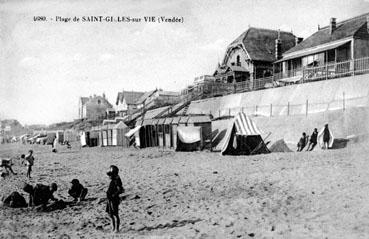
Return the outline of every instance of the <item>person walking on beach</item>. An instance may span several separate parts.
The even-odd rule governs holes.
[[[317,128],[316,127],[310,137],[309,144],[306,151],[309,151],[309,147],[311,152],[317,144],[317,140],[318,134]],[[310,147],[311,145],[311,149]]]
[[[25,160],[27,162],[25,162],[27,166],[27,175],[25,175],[29,178],[31,178],[31,175],[32,167],[34,163],[33,150],[29,150],[29,153],[26,157],[23,153],[21,156],[21,158]]]
[[[302,136],[299,141],[297,145],[298,148],[297,151],[300,152],[303,150],[307,143],[308,138],[306,137],[306,133],[304,132],[303,131]]]
[[[56,153],[57,151],[56,147],[57,145],[57,137],[55,137],[52,144],[52,152]]]
[[[119,207],[120,201],[119,194],[123,193],[124,189],[122,185],[122,182],[118,174],[119,174],[119,170],[117,166],[113,165],[111,165],[109,170],[107,174],[111,180],[108,189],[106,193],[107,195],[107,200],[106,211],[109,215],[111,219],[113,230],[114,232],[118,233],[119,231],[120,220],[119,215]]]
[[[324,130],[323,133],[323,143],[324,149],[328,149],[329,143],[331,138],[330,133],[328,126],[328,124],[325,124]]]

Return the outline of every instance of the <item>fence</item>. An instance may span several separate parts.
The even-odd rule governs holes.
[[[349,108],[362,107],[368,107],[369,97],[367,96],[346,99],[343,91],[341,99],[328,102],[316,102],[312,103],[307,99],[304,103],[298,104],[294,104],[290,102],[286,102],[286,104],[280,105],[273,104],[265,105],[246,106],[244,107],[222,108],[217,110],[209,111],[199,111],[194,113],[199,114],[209,114],[216,118],[222,117],[233,116],[240,112],[246,113],[248,115],[269,117],[278,116],[308,115],[316,113],[326,112],[327,111],[340,110],[344,111]]]
[[[281,86],[278,82],[283,82],[283,79],[302,76],[294,82],[295,84],[306,83],[314,81],[324,80],[344,77],[361,74],[369,74],[369,56],[364,58],[356,59],[347,61],[327,64],[323,66],[299,68],[285,72],[275,73],[274,76],[270,77],[254,79],[253,81],[248,81],[232,83],[214,82],[205,82],[199,83],[182,91],[182,98],[188,97],[185,95],[197,94],[202,93],[203,97],[206,98],[244,92],[270,88]]]

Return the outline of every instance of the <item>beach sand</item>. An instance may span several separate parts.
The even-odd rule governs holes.
[[[21,189],[24,182],[49,184],[55,181],[59,186],[55,196],[66,201],[71,200],[67,193],[72,179],[77,178],[89,191],[86,201],[52,212],[37,212],[29,208],[22,209],[0,208],[0,238],[61,238],[61,235],[67,235],[71,238],[369,238],[369,176],[368,143],[359,143],[343,149],[311,152],[272,153],[267,155],[245,156],[221,156],[217,153],[207,152],[177,152],[153,148],[138,150],[130,148],[80,148],[74,145],[71,151],[59,145],[59,153],[51,153],[51,146],[14,144],[0,145],[0,157],[14,156],[34,149],[35,163],[30,181],[26,177],[26,168],[16,161],[13,169],[19,173],[0,180],[0,195],[7,195],[14,191],[20,192],[29,200]],[[105,194],[109,181],[106,172],[111,164],[118,165],[125,190],[124,199],[120,205],[121,230],[119,234],[112,233],[109,218],[105,211]]]

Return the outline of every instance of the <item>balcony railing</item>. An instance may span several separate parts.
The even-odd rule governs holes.
[[[327,64],[323,66],[299,68],[285,72],[275,73],[274,76],[270,77],[255,79],[252,81],[248,81],[233,83],[211,82],[202,82],[188,88],[182,92],[181,98],[190,100],[193,95],[201,95],[202,98],[207,98],[224,95],[257,90],[262,89],[281,86],[280,82],[287,82],[297,84],[305,83],[315,81],[344,77],[361,74],[369,74],[369,57]],[[287,80],[292,77],[296,79],[289,81]]]

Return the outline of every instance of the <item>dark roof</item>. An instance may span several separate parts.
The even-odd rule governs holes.
[[[124,98],[126,100],[126,104],[136,104],[136,103],[140,97],[145,93],[143,92],[125,91],[121,91],[123,92],[118,92],[117,100],[116,101],[116,105],[118,105],[118,103],[122,103]]]
[[[336,28],[331,35],[330,30],[330,26],[325,26],[327,27],[322,28],[307,38],[296,46],[284,53],[286,54],[306,49],[327,43],[354,36],[362,27],[366,26],[367,19],[366,18],[369,14],[368,13],[340,22],[336,23]]]
[[[257,61],[263,61],[272,62],[276,60],[275,55],[275,41],[278,37],[278,32],[279,31],[275,30],[256,28],[251,27],[246,31],[242,34],[228,46],[228,50],[242,43],[248,54],[252,60]],[[280,37],[282,45],[282,53],[295,46],[295,37],[292,33],[288,32],[280,31]]]

